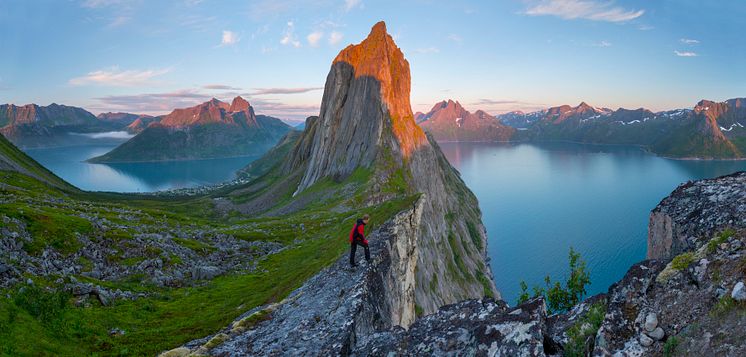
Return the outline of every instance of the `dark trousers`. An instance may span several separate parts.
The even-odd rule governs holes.
[[[354,240],[351,244],[350,257],[350,263],[351,265],[355,265],[355,260],[356,248],[358,244],[364,248],[366,261],[370,261],[370,252],[368,244],[367,244],[362,241],[358,240]]]

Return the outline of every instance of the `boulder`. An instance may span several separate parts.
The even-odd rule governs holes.
[[[731,296],[734,300],[739,301],[746,301],[746,287],[742,281],[739,281],[734,287],[731,293]]]

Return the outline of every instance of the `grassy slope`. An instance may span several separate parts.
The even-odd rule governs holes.
[[[226,233],[248,240],[271,240],[288,244],[290,248],[261,259],[259,273],[230,275],[217,278],[203,286],[173,289],[142,286],[134,282],[96,282],[109,287],[151,292],[154,296],[133,301],[118,301],[112,306],[74,307],[69,296],[27,289],[23,294],[15,289],[3,292],[0,305],[0,353],[12,355],[152,355],[190,340],[214,333],[242,313],[256,306],[281,299],[311,276],[337,259],[347,248],[345,234],[361,211],[356,210],[335,214],[329,210],[343,198],[334,197],[326,201],[314,203],[300,212],[276,218],[249,219],[233,216],[229,223],[260,223],[256,231],[229,231],[228,222],[213,215],[210,200],[206,197],[153,199],[137,196],[78,192],[68,195],[24,175],[1,171],[3,181],[16,187],[3,193],[16,195],[23,201],[64,196],[93,210],[100,210],[102,214],[111,206],[136,207],[173,225],[193,223],[224,227]],[[34,209],[22,203],[0,204],[0,214],[22,219],[30,226],[34,239],[30,252],[38,253],[47,245],[67,251],[77,248],[74,233],[86,234],[91,228],[85,221],[71,217],[75,212],[54,208]],[[415,197],[402,195],[397,199],[366,210],[372,216],[373,228],[409,205]],[[352,201],[356,203],[371,173],[361,170],[346,181],[356,183],[360,188]],[[323,181],[308,190],[308,194],[346,184]],[[40,173],[49,173],[25,155],[26,165]],[[45,279],[34,277],[37,286],[54,286],[55,278]],[[296,233],[301,222],[307,227],[300,243],[292,244],[298,237]],[[111,328],[121,328],[127,332],[122,336],[109,336]],[[80,281],[95,281],[79,276]],[[125,230],[123,239],[131,238]]]
[[[20,150],[7,140],[4,136],[0,135],[0,157],[5,157],[16,164],[28,173],[49,184],[68,191],[78,191],[74,187],[63,180],[44,167]],[[2,168],[2,159],[0,158],[0,168]]]

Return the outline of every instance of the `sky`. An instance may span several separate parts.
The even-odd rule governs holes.
[[[746,96],[745,0],[694,1],[690,0],[522,0],[469,1],[273,0],[190,0],[160,1],[130,0],[4,0],[0,4],[0,103],[47,105],[53,103],[80,106],[94,113],[117,111],[157,115],[215,98],[226,100],[240,94],[250,101],[258,112],[294,122],[318,114],[324,83],[334,56],[347,45],[362,41],[376,22],[382,19],[411,64],[413,111],[428,111],[437,100],[456,99],[471,111],[482,109],[494,115],[514,110],[532,111],[563,104],[576,105],[582,101],[601,107],[648,108],[655,111],[691,107],[701,99],[721,100]]]

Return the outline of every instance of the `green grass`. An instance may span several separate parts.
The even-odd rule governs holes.
[[[670,357],[675,355],[676,349],[678,347],[679,341],[677,337],[675,336],[670,336],[666,341],[663,348],[663,355],[666,357]]]
[[[154,295],[134,301],[116,300],[112,306],[74,307],[69,299],[58,305],[55,296],[47,297],[45,291],[32,296],[9,292],[13,298],[0,297],[0,345],[6,355],[153,355],[191,340],[212,334],[224,327],[243,312],[260,305],[279,301],[317,272],[333,262],[349,248],[345,237],[356,216],[361,214],[362,210],[340,213],[326,211],[308,210],[280,219],[273,218],[246,220],[242,223],[253,223],[268,230],[270,236],[279,235],[278,240],[287,243],[298,229],[299,222],[305,222],[306,228],[305,238],[298,244],[260,260],[258,273],[229,275],[216,278],[201,286],[173,289],[142,286],[137,275],[120,282],[107,282],[78,276],[78,281],[91,282],[109,288],[120,288],[132,291],[147,291]],[[411,196],[366,209],[371,216],[371,231],[402,209],[410,208],[417,196]],[[207,252],[214,248],[197,240],[174,238],[178,243],[196,251]],[[158,220],[165,214],[167,224],[188,224],[190,220],[177,214],[170,215],[157,211],[146,211]],[[107,331],[115,327],[125,330],[125,335],[110,336]],[[134,264],[143,258],[122,259],[124,264]],[[37,305],[43,307],[39,311],[28,307]],[[121,239],[126,239],[127,233],[121,232]],[[154,251],[148,252],[146,247],[146,254],[161,253]],[[171,259],[171,264],[181,263]]]
[[[75,216],[73,211],[50,208],[17,203],[0,204],[0,214],[21,220],[25,223],[27,230],[32,235],[32,241],[24,245],[24,249],[30,254],[38,256],[48,245],[66,255],[77,251],[81,246],[76,235],[92,233],[93,227],[88,220]]]
[[[706,251],[708,254],[712,254],[718,249],[719,245],[728,241],[728,239],[735,235],[735,231],[732,229],[726,229],[720,233],[714,238],[710,240],[707,244]]]
[[[694,254],[691,252],[687,252],[679,255],[674,258],[671,263],[673,269],[678,270],[683,270],[687,268],[690,264],[694,262]]]
[[[193,239],[177,238],[172,238],[173,241],[183,246],[196,252],[201,255],[208,255],[214,252],[216,248],[208,244]]]

